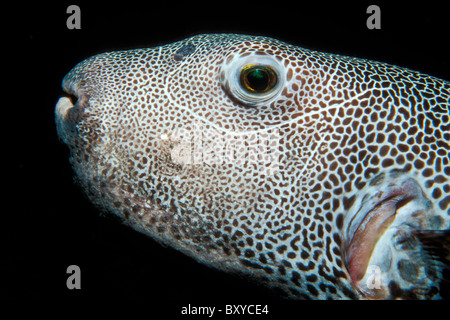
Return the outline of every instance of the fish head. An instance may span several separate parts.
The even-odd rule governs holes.
[[[58,135],[69,147],[76,179],[93,203],[104,211],[113,213],[135,229],[212,267],[258,279],[270,287],[281,288],[288,296],[304,298],[394,298],[393,282],[402,290],[413,282],[393,281],[402,278],[398,267],[404,259],[396,257],[402,244],[417,238],[414,225],[426,230],[430,225],[437,230],[448,228],[448,148],[439,144],[449,134],[443,132],[428,144],[434,155],[430,166],[418,158],[422,155],[408,141],[429,123],[410,122],[410,114],[388,93],[382,90],[384,82],[397,83],[411,75],[420,76],[407,70],[374,62],[311,51],[265,37],[223,34],[208,34],[153,48],[104,53],[83,61],[68,73],[63,81],[63,90],[72,97],[62,97],[55,106]],[[383,285],[370,286],[373,262],[384,276],[375,280]],[[449,120],[438,113],[430,138]],[[403,252],[405,258],[411,252],[420,257],[422,244],[417,241],[415,249]],[[441,167],[424,176],[424,170],[435,167],[435,161],[440,161]],[[435,186],[445,189],[436,200]],[[413,208],[399,215],[396,207]],[[448,92],[449,84],[436,83]],[[433,286],[426,280],[420,288]],[[414,217],[424,220],[417,224]]]

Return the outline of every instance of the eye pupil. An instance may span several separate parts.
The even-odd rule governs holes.
[[[264,71],[260,69],[256,69],[252,71],[247,75],[247,80],[250,87],[254,89],[256,91],[264,91],[266,88],[268,84],[269,80],[268,74]]]
[[[272,69],[262,66],[249,65],[249,66],[243,68],[241,72],[240,81],[243,88],[248,91],[254,93],[263,93],[269,91],[275,87],[276,81],[276,74]]]

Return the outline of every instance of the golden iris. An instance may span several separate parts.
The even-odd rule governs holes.
[[[277,76],[275,71],[271,67],[259,65],[247,65],[241,70],[240,77],[240,83],[243,89],[251,93],[264,93],[269,91],[273,89],[277,82]]]

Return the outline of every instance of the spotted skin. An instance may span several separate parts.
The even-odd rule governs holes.
[[[403,68],[383,63],[307,50],[265,37],[228,34],[205,34],[155,48],[105,53],[87,59],[70,71],[63,80],[63,90],[76,97],[77,101],[61,98],[56,107],[56,120],[59,137],[69,146],[76,179],[91,200],[103,210],[119,216],[125,223],[162,243],[173,247],[209,266],[255,279],[291,298],[333,299],[408,298],[427,299],[442,298],[441,279],[445,265],[425,255],[424,246],[415,235],[417,230],[449,230],[450,201],[449,126],[450,84],[446,81]],[[353,222],[363,208],[379,208],[368,212],[382,212],[368,222],[367,227],[384,229],[385,222],[375,223],[377,217],[388,217],[389,206],[378,206],[366,200],[373,195],[390,194],[394,189],[410,195],[408,204],[396,202],[394,227],[387,230],[378,241],[373,240],[373,260],[383,256],[391,245],[390,272],[382,286],[371,291],[357,284],[366,269],[359,264],[366,251],[362,250],[368,233],[360,233],[358,242],[351,236]],[[232,161],[183,160],[174,156],[180,148],[179,128],[192,135],[188,152],[196,139],[217,148],[212,135],[240,138]],[[233,76],[241,66],[251,63],[269,64],[278,74],[278,88],[268,95],[239,96],[240,84]],[[236,161],[237,155],[247,155],[244,147],[265,136],[274,144],[272,161]],[[407,223],[396,222],[403,214]],[[349,255],[351,244],[357,254]],[[391,231],[397,238],[388,238]]]

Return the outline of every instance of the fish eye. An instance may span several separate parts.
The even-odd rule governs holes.
[[[240,84],[243,89],[250,93],[265,93],[271,90],[276,87],[277,81],[277,75],[275,71],[269,66],[259,65],[248,65],[243,67],[240,73]]]
[[[268,105],[279,97],[286,85],[286,67],[272,55],[255,55],[237,56],[224,62],[219,73],[219,80],[223,89],[234,101],[246,106],[261,106]]]

